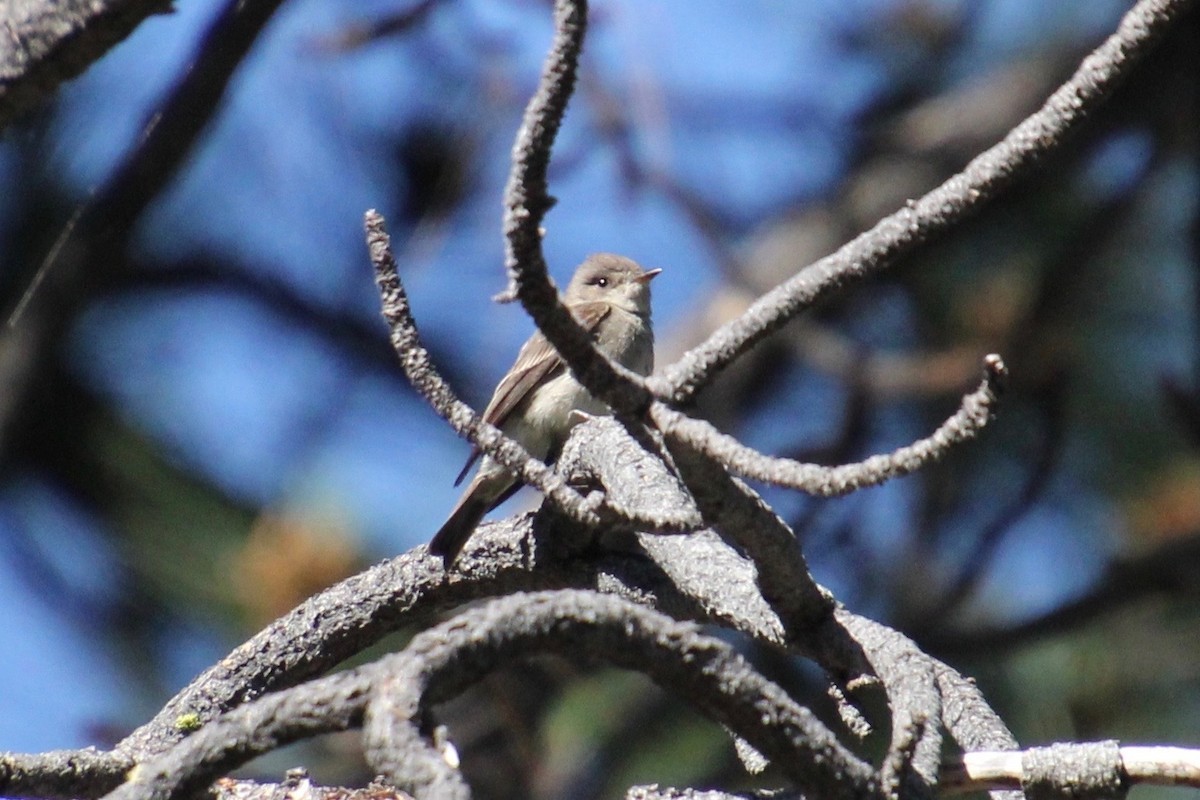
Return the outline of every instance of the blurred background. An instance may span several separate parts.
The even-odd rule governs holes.
[[[174,13],[155,17],[0,139],[0,293],[6,318],[44,274],[0,349],[0,750],[109,746],[235,645],[321,587],[428,539],[458,495],[451,483],[469,450],[405,384],[387,341],[361,230],[366,208],[385,213],[424,340],[462,397],[481,408],[532,327],[518,307],[490,302],[503,285],[500,199],[511,145],[551,34],[549,3],[540,0],[286,1],[263,29],[215,109],[184,121],[207,123],[179,167],[131,184],[118,178],[148,119],[169,104],[186,66],[217,70],[206,33],[222,6],[210,0],[180,0]],[[766,452],[834,464],[893,449],[931,432],[978,382],[982,355],[1000,352],[1013,374],[1001,415],[982,437],[924,473],[834,501],[763,489],[800,536],[817,577],[853,609],[894,625],[978,681],[1023,743],[1110,737],[1140,743],[1200,744],[1200,404],[1198,391],[1200,23],[1193,14],[1155,52],[1088,128],[1038,174],[945,240],[807,314],[723,375],[693,410]],[[665,271],[653,286],[659,364],[668,363],[769,288],[947,178],[1036,107],[1112,29],[1130,3],[1105,0],[814,0],[810,2],[594,0],[582,74],[554,158],[545,252],[560,282],[589,251],[613,250]],[[633,781],[705,785],[738,773],[729,741],[638,677],[541,661],[495,677],[445,712],[482,797],[613,797]],[[326,782],[364,778],[351,737],[277,757],[263,774],[304,762]],[[821,676],[750,653],[824,712]],[[526,491],[496,513],[506,515],[538,502]]]

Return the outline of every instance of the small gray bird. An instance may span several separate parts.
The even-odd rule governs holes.
[[[532,456],[549,462],[556,458],[572,427],[572,411],[578,410],[595,416],[609,412],[607,406],[593,398],[573,376],[560,355],[539,331],[522,346],[514,365],[500,381],[482,417],[524,446]],[[648,375],[654,366],[649,283],[661,270],[645,270],[629,258],[607,253],[589,255],[577,269],[563,297],[564,304],[592,338],[597,348],[612,360],[641,375]],[[513,494],[520,486],[519,480],[487,455],[479,469],[447,519],[428,545],[431,553],[441,555],[448,568],[485,514]],[[456,480],[457,486],[481,454],[476,448]]]

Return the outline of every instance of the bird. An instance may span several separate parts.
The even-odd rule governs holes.
[[[552,464],[579,416],[574,411],[593,416],[608,413],[607,405],[592,397],[571,373],[566,363],[539,330],[525,342],[512,366],[500,380],[481,418],[500,429],[535,457]],[[662,269],[645,269],[631,259],[610,252],[589,255],[577,268],[563,297],[563,303],[605,356],[638,374],[647,376],[653,369],[650,283]],[[492,458],[484,454],[479,469],[428,546],[429,553],[442,556],[445,567],[450,567],[485,514],[511,496],[521,486],[519,479]],[[482,454],[476,447],[455,482],[458,486]]]

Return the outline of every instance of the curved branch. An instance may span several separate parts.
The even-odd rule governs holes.
[[[1123,18],[1116,32],[1084,60],[1073,76],[1049,97],[1042,107],[1007,134],[1002,141],[972,160],[963,170],[932,191],[884,219],[834,253],[814,263],[758,299],[744,314],[728,323],[649,383],[656,396],[682,405],[741,354],[835,289],[884,269],[918,245],[943,234],[1032,171],[1039,159],[1060,146],[1107,97],[1195,0],[1140,0]]]
[[[375,684],[393,661],[386,660],[330,676],[287,690],[268,695],[235,709],[208,723],[172,748],[135,768],[126,782],[105,796],[109,800],[162,800],[197,794],[220,776],[255,757],[299,740],[360,726],[367,700]]]
[[[415,636],[403,655],[413,660],[403,672],[393,672],[367,709],[366,732],[368,762],[396,783],[406,781],[405,761],[394,758],[387,745],[393,740],[409,743],[413,723],[422,708],[454,696],[502,663],[538,652],[553,652],[570,658],[589,657],[641,672],[724,725],[775,761],[787,776],[812,796],[851,798],[881,797],[872,769],[843,747],[809,710],[795,703],[783,690],[760,675],[726,643],[700,633],[694,624],[682,623],[641,606],[595,592],[566,590],[498,599]]]
[[[368,760],[396,784],[422,797],[466,797],[461,781],[414,728],[423,708],[458,694],[501,664],[540,651],[596,658],[643,672],[727,726],[778,762],[789,778],[814,795],[861,800],[882,797],[872,769],[843,747],[813,714],[751,668],[728,644],[701,634],[695,626],[598,592],[565,591],[512,595],[469,610],[416,636],[404,651],[372,664],[259,698],[212,721],[167,752],[136,768],[127,782],[107,796],[112,800],[166,800],[199,790],[221,774],[253,758],[296,740],[364,724]]]
[[[176,744],[186,733],[177,723],[183,717],[202,725],[234,707],[272,691],[291,686],[319,675],[401,627],[424,622],[439,612],[470,601],[515,592],[566,586],[600,588],[656,605],[680,616],[704,618],[695,602],[675,591],[646,560],[617,553],[587,560],[546,559],[533,543],[531,518],[527,517],[482,525],[478,532],[476,546],[448,576],[440,558],[429,556],[423,546],[349,578],[311,598],[248,640],[177,693],[153,718],[119,743],[114,752],[125,760],[142,761]]]
[[[964,397],[958,411],[928,437],[886,455],[877,455],[859,463],[831,467],[802,463],[791,459],[768,456],[715,429],[711,424],[688,416],[657,401],[651,406],[651,418],[666,435],[676,437],[725,465],[734,472],[748,478],[795,489],[820,497],[835,497],[912,473],[945,455],[951,447],[974,437],[992,420],[1007,370],[999,356],[989,355],[984,361],[985,375],[979,388]]]
[[[560,300],[550,279],[541,245],[541,221],[553,203],[547,188],[547,172],[552,148],[575,85],[578,62],[586,28],[587,0],[557,0],[555,7],[555,36],[543,66],[540,84],[528,104],[513,148],[512,167],[504,195],[504,228],[509,286],[497,299],[503,301],[519,300],[534,322],[567,363],[578,380],[595,397],[603,401],[619,414],[639,417],[650,404],[651,396],[642,378],[599,353]]]
[[[560,509],[574,520],[588,526],[598,525],[602,520],[578,494],[570,489],[558,474],[541,461],[532,457],[520,444],[505,435],[497,428],[487,423],[466,404],[457,399],[452,390],[433,365],[428,352],[423,346],[400,278],[383,217],[371,209],[365,216],[367,242],[382,302],[383,315],[389,325],[392,343],[410,383],[452,428],[515,474],[525,483],[538,489]]]
[[[515,530],[498,523],[484,526],[479,537],[489,549],[485,558],[469,559],[463,572],[448,580],[438,559],[427,556],[421,548],[350,579],[316,596],[230,654],[172,700],[154,720],[122,742],[115,754],[68,753],[98,771],[79,773],[78,779],[48,771],[39,784],[19,780],[20,774],[0,769],[0,795],[91,796],[111,786],[102,776],[165,752],[185,735],[178,721],[188,715],[205,728],[231,708],[271,691],[283,689],[328,669],[402,625],[419,622],[448,607],[495,594],[564,585],[602,587],[691,620],[718,622],[743,631],[765,645],[810,655],[833,674],[860,674],[865,659],[886,685],[902,686],[911,663],[896,642],[906,643],[905,637],[868,635],[871,628],[888,629],[839,609],[829,621],[828,630],[810,631],[803,653],[787,642],[783,627],[755,589],[752,564],[708,532],[686,536],[642,536],[644,546],[667,548],[654,554],[670,573],[669,579],[636,558],[609,555],[603,564],[583,560],[542,562],[529,544],[529,518]],[[958,742],[967,748],[1016,746],[974,686],[944,664],[934,660],[944,720]],[[41,757],[7,757],[3,763],[31,765]],[[869,652],[866,657],[854,638],[861,636]],[[78,791],[80,781],[91,782],[88,791]]]

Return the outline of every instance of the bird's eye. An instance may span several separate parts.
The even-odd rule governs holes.
[[[602,288],[608,287],[609,281],[606,277],[599,277],[594,280],[594,284]]]

